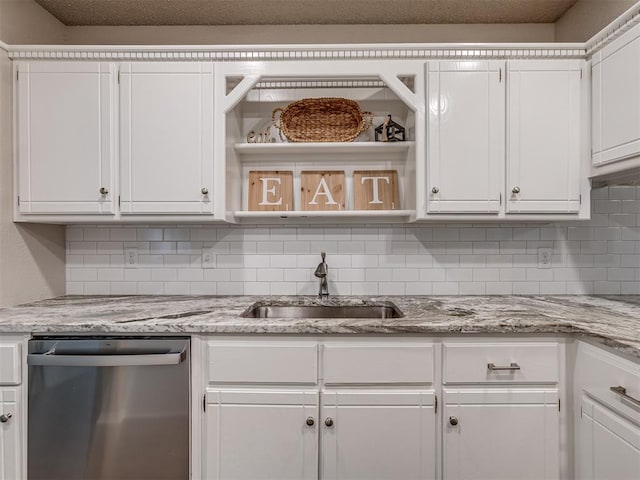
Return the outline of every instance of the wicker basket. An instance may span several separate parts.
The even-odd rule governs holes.
[[[352,141],[371,126],[374,115],[370,112],[362,112],[357,102],[342,98],[307,98],[289,104],[285,109],[279,108],[275,109],[272,114],[273,124],[292,142],[345,142]],[[279,121],[275,118],[280,112]]]

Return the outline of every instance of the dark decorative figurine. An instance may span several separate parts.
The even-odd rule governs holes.
[[[388,142],[406,141],[405,132],[405,128],[399,124],[392,120],[391,115],[388,115],[387,119],[384,123],[380,125],[375,128],[375,141]]]

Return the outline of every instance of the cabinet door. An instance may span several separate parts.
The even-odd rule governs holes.
[[[444,479],[506,480],[518,480],[523,479],[538,480],[559,479],[559,431],[558,392],[554,389],[468,389],[464,390],[445,390],[444,429],[443,437]]]
[[[577,467],[577,476],[582,480],[628,480],[640,478],[640,426],[615,413],[611,410],[583,395],[581,407],[579,449],[580,447],[580,461]],[[631,414],[640,417],[636,411],[630,410]]]
[[[14,480],[24,478],[22,474],[22,465],[23,453],[19,428],[21,423],[19,392],[18,387],[2,387],[0,390],[0,414],[8,417],[6,422],[0,423],[0,480]]]
[[[120,97],[121,139],[121,213],[212,213],[213,183],[213,66],[211,62],[195,63],[146,62],[123,64],[120,71],[121,91]]]
[[[208,389],[206,396],[207,405],[205,415],[206,420],[205,475],[206,479],[227,480],[241,479],[248,480],[309,480],[317,478],[318,454],[318,391],[291,390],[281,391],[272,390],[266,391],[220,390]]]
[[[507,213],[574,213],[579,211],[580,203],[581,148],[581,69],[583,62],[579,60],[555,60],[541,61],[508,61],[507,174]]]
[[[444,61],[428,63],[428,96],[429,108],[428,213],[454,212],[499,213],[503,185],[504,163],[505,107],[505,61]]]
[[[592,162],[597,165],[638,155],[640,149],[640,37],[622,46],[614,44],[594,56],[592,72]]]
[[[333,479],[366,480],[430,479],[435,478],[436,450],[435,445],[436,431],[435,427],[434,396],[433,391],[375,391],[359,390],[355,391],[323,392],[320,423],[322,460],[321,473],[323,480]]]
[[[17,100],[17,142],[19,212],[25,214],[59,214],[70,213],[93,214],[113,213],[114,128],[113,124],[115,77],[113,64],[94,62],[42,62],[18,63]]]

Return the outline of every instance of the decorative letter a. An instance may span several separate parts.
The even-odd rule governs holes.
[[[324,177],[322,177],[319,183],[314,195],[312,199],[309,203],[311,205],[318,205],[317,198],[319,195],[323,195],[327,197],[326,205],[336,205],[336,203],[332,196],[329,188]]]

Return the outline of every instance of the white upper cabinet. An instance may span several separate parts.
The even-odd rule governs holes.
[[[114,116],[115,66],[109,63],[89,62],[49,61],[45,62],[26,62],[17,64],[17,140],[18,212],[24,214],[111,214],[114,208],[113,176],[114,160]]]
[[[592,160],[596,166],[640,155],[640,37],[640,31],[636,28],[621,37],[593,56],[592,63]]]
[[[142,62],[122,64],[120,71],[120,108],[121,208],[122,214],[213,214],[213,64],[209,62]]]
[[[500,209],[504,180],[505,92],[505,61],[434,61],[428,63],[428,170],[427,207],[429,213],[498,213]]]
[[[507,213],[575,213],[580,212],[582,176],[582,132],[583,128],[581,108],[583,60],[524,60],[508,62],[507,131],[507,162],[506,203]]]
[[[395,222],[422,220],[564,220],[589,218],[588,78],[582,76],[584,59],[502,60],[347,59],[336,61],[284,58],[278,61],[143,61],[116,63],[81,61],[38,61],[18,63],[15,221],[48,222],[54,213],[58,222],[156,222],[201,219],[237,222],[280,222],[287,218],[311,221],[315,217],[363,221],[377,218]],[[272,113],[304,98],[343,97],[355,101],[373,126],[352,142],[292,142],[272,126]],[[300,195],[303,171],[344,171],[344,202],[340,210],[308,210]],[[293,187],[286,210],[262,211],[250,206],[250,173],[275,171],[290,172]],[[386,196],[393,196],[382,209],[372,208],[371,200],[363,207],[354,180],[358,172],[394,172],[395,183]],[[377,142],[374,131],[391,118],[405,128],[406,141]],[[249,137],[269,131],[269,142],[251,143]]]

